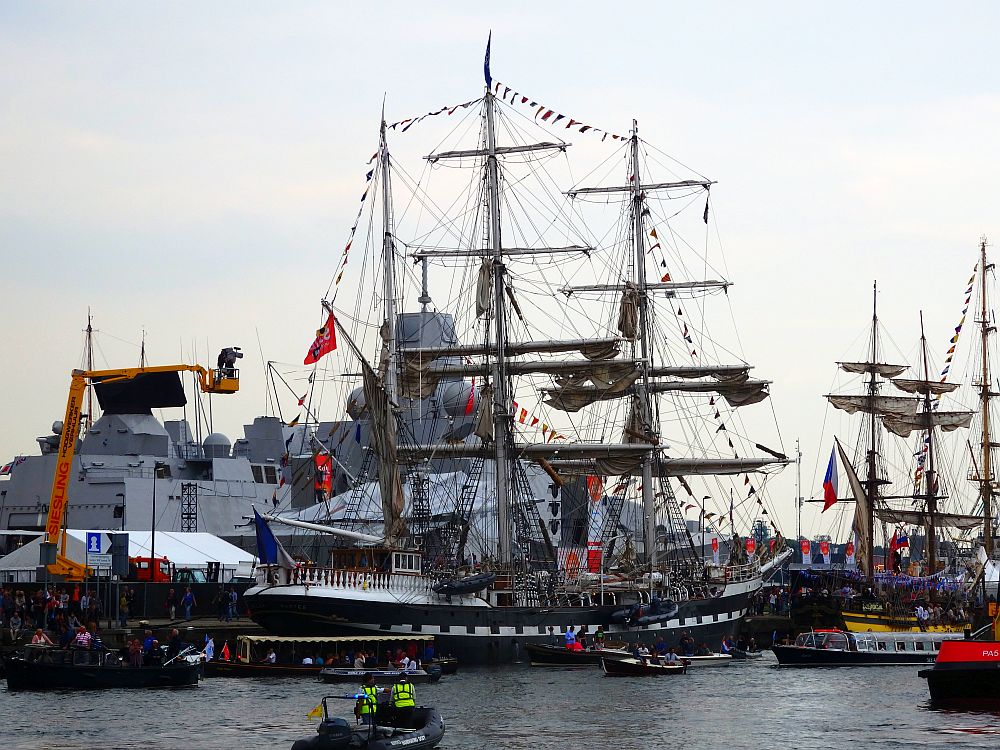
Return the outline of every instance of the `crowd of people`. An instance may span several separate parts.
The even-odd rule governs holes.
[[[18,642],[32,631],[42,631],[51,643],[65,645],[75,637],[81,627],[88,626],[91,633],[96,632],[96,626],[103,614],[102,602],[87,589],[77,584],[71,586],[43,586],[30,593],[20,588],[4,587],[0,593],[0,614],[5,641],[9,637],[10,642]],[[129,587],[123,587],[122,596],[126,607],[130,607],[133,595]]]

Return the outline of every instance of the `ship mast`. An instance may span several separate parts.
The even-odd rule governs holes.
[[[649,394],[649,367],[648,304],[644,234],[642,219],[645,200],[640,177],[639,144],[637,121],[633,120],[632,135],[630,141],[631,169],[631,195],[634,251],[635,255],[635,280],[638,292],[640,360],[641,375],[637,395],[642,412],[643,432],[649,434],[653,424]],[[656,566],[656,526],[652,470],[652,453],[645,455],[642,465],[642,494],[644,521],[644,542],[651,572]],[[655,440],[655,434],[648,435]]]
[[[873,308],[871,350],[871,367],[868,388],[870,427],[870,441],[867,465],[866,490],[869,500],[867,529],[869,537],[866,541],[866,548],[868,552],[864,561],[864,574],[870,578],[874,575],[874,536],[875,508],[879,482],[877,474],[877,444],[879,433],[876,412],[878,388],[877,373],[878,354],[877,345],[877,280],[873,284]]]
[[[924,411],[927,422],[927,457],[928,467],[925,473],[927,522],[926,527],[926,539],[927,547],[926,556],[929,568],[928,575],[934,575],[936,571],[937,556],[936,551],[936,528],[937,498],[935,488],[935,479],[936,475],[935,464],[931,394],[929,388],[924,391]],[[921,352],[923,360],[923,376],[925,381],[929,383],[929,374],[927,350],[922,311],[920,315],[921,337]]]
[[[86,336],[86,368],[89,372],[94,370],[93,351],[93,338],[92,317],[90,309],[88,306],[88,319],[87,326],[85,330]],[[84,434],[88,434],[94,419],[92,417],[93,407],[93,391],[92,386],[88,380],[87,391],[87,411],[84,426]],[[68,427],[64,425],[64,430]]]
[[[992,264],[987,265],[986,252],[986,238],[982,237],[980,244],[980,317],[981,355],[980,407],[982,418],[982,438],[981,442],[982,464],[979,481],[984,523],[983,541],[987,554],[992,558],[993,552],[992,504],[993,485],[991,453],[992,443],[990,433],[990,401],[993,395],[990,388],[989,355],[988,344],[990,335],[996,328],[990,324],[987,297],[986,276],[988,271],[993,268]]]
[[[497,500],[498,551],[500,565],[509,566],[512,561],[512,546],[510,534],[510,501],[508,448],[510,431],[508,384],[505,363],[507,338],[506,319],[504,314],[505,270],[501,238],[499,180],[495,126],[495,97],[487,86],[485,101],[486,129],[486,173],[489,222],[489,249],[492,259],[492,273],[494,304],[494,327],[493,402],[495,491]]]
[[[382,189],[383,249],[383,288],[386,338],[385,339],[388,355],[387,369],[385,375],[385,389],[389,395],[390,407],[397,397],[396,289],[395,280],[395,253],[391,193],[390,162],[386,138],[386,125],[383,108],[383,115],[380,128],[380,161]]]

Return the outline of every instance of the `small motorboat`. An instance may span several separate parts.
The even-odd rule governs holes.
[[[496,574],[492,572],[485,572],[479,574],[463,577],[449,579],[436,584],[432,588],[433,592],[446,596],[456,595],[460,596],[478,592],[484,590],[496,580]]]
[[[759,650],[753,651],[739,648],[735,648],[731,651],[731,655],[734,660],[750,660],[761,659],[763,655],[763,652]]]
[[[611,621],[615,623],[622,623],[635,626],[644,626],[667,621],[673,618],[679,610],[679,606],[674,601],[654,596],[648,604],[635,604],[630,607],[616,611],[611,616]]]
[[[942,642],[933,668],[920,670],[918,675],[927,681],[932,703],[936,706],[948,708],[971,708],[993,710],[1000,709],[1000,641],[949,640]]]
[[[961,638],[961,634],[918,632],[883,632],[855,633],[832,629],[818,629],[800,634],[793,645],[775,644],[771,648],[781,666],[810,667],[908,665],[930,664],[934,661],[940,649],[951,639]]]
[[[185,652],[161,664],[135,667],[122,660],[117,653],[100,649],[58,648],[46,645],[27,645],[21,653],[5,657],[4,662],[8,690],[43,690],[168,687],[194,686],[198,684],[201,668],[199,661],[185,658]]]
[[[705,655],[678,655],[678,659],[683,661],[690,667],[716,667],[729,665],[733,660],[733,656],[729,654],[712,653]]]
[[[561,645],[525,643],[524,648],[528,655],[532,666],[583,666],[598,665],[604,659],[616,659],[631,658],[631,653],[622,649],[602,648],[597,648],[573,650]]]
[[[351,683],[360,684],[364,683],[369,675],[374,675],[376,684],[393,684],[399,681],[400,677],[405,676],[409,682],[416,684],[434,683],[441,679],[442,669],[434,664],[428,666],[427,670],[407,670],[395,669],[375,670],[332,667],[325,667],[319,671],[320,678],[327,683]]]
[[[440,667],[442,675],[452,675],[458,672],[459,661],[457,657],[449,656],[439,656],[432,659],[428,665]]]
[[[398,748],[409,750],[419,750],[436,747],[442,741],[445,731],[445,723],[439,711],[434,707],[415,707],[408,718],[402,720],[394,715],[392,707],[385,703],[380,703],[376,715],[375,724],[370,726],[353,724],[342,718],[331,717],[327,700],[339,698],[352,698],[356,696],[327,696],[322,699],[323,719],[316,736],[295,741],[291,750],[335,750],[353,748],[364,748],[368,750],[394,750]]]
[[[617,660],[601,660],[601,666],[606,676],[666,676],[686,673],[688,666],[684,661],[662,664],[651,661],[644,661],[633,658],[628,658]]]

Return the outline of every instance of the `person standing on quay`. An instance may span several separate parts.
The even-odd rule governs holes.
[[[188,586],[183,597],[182,598],[181,603],[184,608],[185,615],[185,619],[188,620],[192,619],[191,615],[192,613],[192,608],[197,605],[196,601],[190,586]]]

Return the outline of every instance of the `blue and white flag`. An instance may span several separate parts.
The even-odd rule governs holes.
[[[264,518],[254,508],[254,518],[256,529],[256,537],[259,562],[263,565],[277,565],[290,569],[295,567],[295,562],[277,539]]]

